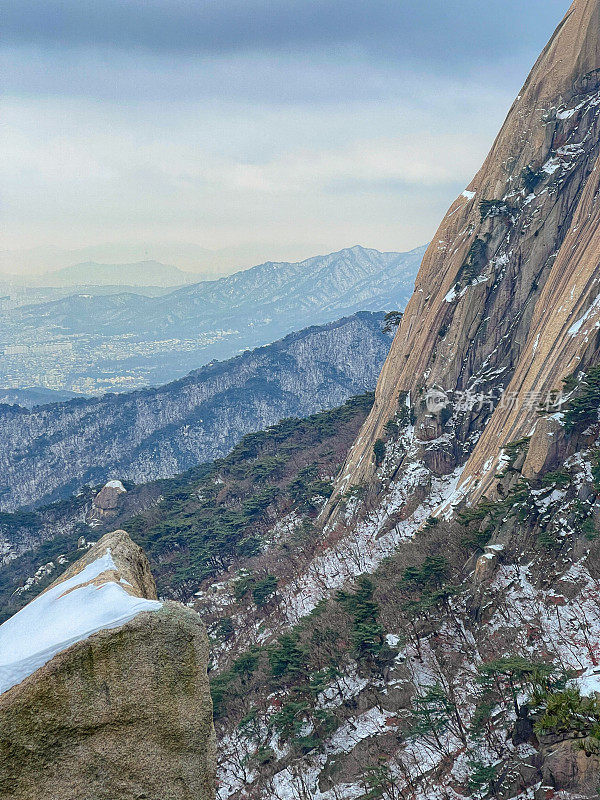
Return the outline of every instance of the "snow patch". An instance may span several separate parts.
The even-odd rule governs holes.
[[[109,549],[105,554],[87,566],[75,576],[44,592],[3,624],[0,628],[0,694],[18,684],[43,666],[59,653],[99,631],[119,627],[144,611],[156,611],[162,607],[162,603],[132,596],[115,580],[96,585],[92,582],[108,571],[118,571]]]
[[[126,493],[126,490],[123,484],[120,480],[110,480],[105,486],[105,488],[109,488],[114,489],[122,493]]]
[[[594,300],[591,305],[581,318],[574,323],[568,330],[568,335],[574,336],[578,334],[586,321],[593,315],[600,306],[600,294]],[[597,328],[600,323],[596,323]]]

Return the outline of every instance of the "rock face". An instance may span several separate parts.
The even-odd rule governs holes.
[[[140,483],[170,476],[225,454],[247,433],[260,430],[289,416],[303,417],[321,410],[339,406],[350,397],[373,389],[390,344],[390,337],[381,331],[383,314],[361,313],[328,325],[310,328],[226,362],[211,364],[183,379],[157,389],[42,407],[30,410],[0,405],[0,511],[48,503],[71,494],[84,484],[99,485],[115,477]]]
[[[3,687],[10,686],[0,696],[0,797],[17,800],[138,799],[208,800],[214,796],[213,780],[215,756],[212,710],[207,678],[208,642],[197,614],[175,603],[158,603],[153,579],[144,553],[121,531],[105,536],[44,593],[0,628],[0,650],[3,662],[0,671]],[[37,626],[37,639],[30,629],[32,618]]]
[[[561,741],[543,744],[541,749],[542,757],[542,783],[558,791],[573,793],[568,796],[593,800],[598,797],[598,790],[600,775],[600,757],[596,755],[588,755],[583,748],[581,740],[566,739]]]
[[[589,364],[597,354],[600,313],[600,6],[597,0],[576,0],[532,70],[481,170],[449,210],[425,256],[416,284],[377,387],[375,406],[350,457],[337,491],[341,494],[349,485],[371,480],[376,469],[371,455],[375,440],[385,437],[385,424],[397,414],[399,394],[408,395],[420,422],[426,415],[420,404],[427,389],[443,389],[449,396],[456,438],[445,448],[454,465],[467,463],[460,491],[480,496],[488,491],[499,463],[500,445],[530,434],[538,418],[535,397],[543,401],[551,390],[561,390],[563,377]],[[477,394],[485,399],[470,414],[457,412],[457,392]],[[503,390],[514,402],[497,402]]]

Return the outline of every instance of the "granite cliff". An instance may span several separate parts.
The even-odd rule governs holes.
[[[425,255],[412,296],[379,379],[374,408],[349,459],[337,490],[372,479],[376,468],[370,454],[377,438],[386,438],[385,427],[398,413],[399,397],[408,398],[416,416],[416,439],[434,472],[449,472],[469,459],[459,487],[479,497],[489,489],[500,458],[500,445],[529,434],[536,423],[538,406],[552,392],[560,392],[564,377],[582,370],[597,358],[600,266],[600,168],[600,10],[595,0],[576,0],[535,65],[480,171],[448,212]],[[427,390],[442,390],[448,397],[442,427],[426,405]]]

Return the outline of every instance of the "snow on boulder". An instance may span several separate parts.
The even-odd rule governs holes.
[[[143,611],[156,611],[163,606],[156,598],[155,586],[143,553],[122,530],[104,537],[79,561],[56,582],[0,627],[0,694],[18,684],[48,662],[59,652],[101,630],[119,627]]]
[[[118,480],[111,480],[105,484],[104,488],[113,489],[117,490],[120,493],[125,493],[126,490],[122,482]]]
[[[172,800],[214,800],[215,748],[212,709],[207,670],[209,655],[208,639],[199,614],[176,602],[158,602],[149,564],[142,550],[122,530],[102,537],[62,578],[0,627],[0,797],[15,800],[83,798],[98,800]]]

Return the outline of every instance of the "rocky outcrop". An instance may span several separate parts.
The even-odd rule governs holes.
[[[598,796],[600,777],[600,755],[587,753],[582,739],[546,737],[541,743],[540,754],[542,787],[551,787],[552,791],[568,793],[566,797],[575,797],[579,800],[596,800]],[[537,796],[543,800],[547,795],[540,789]]]
[[[98,494],[94,497],[91,510],[87,522],[92,526],[99,525],[115,517],[118,513],[121,503],[122,498],[127,492],[121,481],[117,480],[112,480],[105,484]]]
[[[64,800],[68,798],[174,800],[208,800],[213,797],[214,750],[212,710],[207,678],[208,640],[197,614],[175,603],[159,603],[147,559],[123,531],[106,535],[44,593],[0,628],[0,701],[0,796],[17,800]]]
[[[0,511],[45,504],[69,495],[85,484],[100,485],[114,478],[140,483],[171,476],[228,453],[245,434],[264,428],[290,416],[303,417],[321,410],[338,407],[350,397],[372,389],[392,340],[381,329],[383,314],[361,313],[328,325],[310,328],[226,362],[211,364],[179,381],[154,389],[90,400],[79,400],[28,410],[0,405]]]

